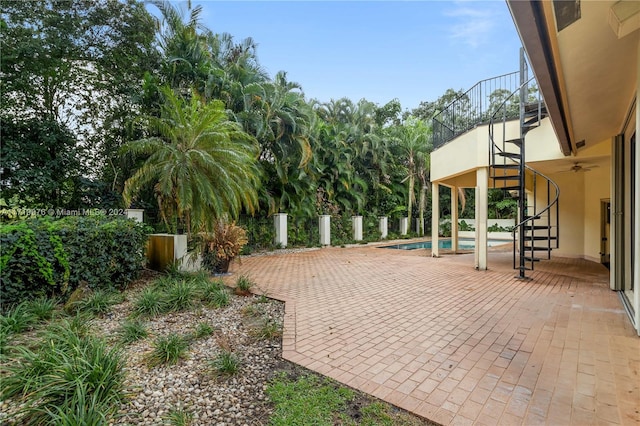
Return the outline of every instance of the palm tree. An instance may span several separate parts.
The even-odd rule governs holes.
[[[411,221],[413,204],[415,201],[415,183],[417,178],[425,177],[428,172],[430,147],[429,138],[429,127],[422,121],[413,117],[409,117],[402,126],[398,127],[396,137],[403,151],[405,159],[405,168],[406,174],[403,181],[408,183],[407,215]]]
[[[148,156],[144,163],[130,179],[126,180],[123,197],[128,206],[134,197],[147,185],[152,184],[162,217],[169,229],[174,229],[174,219],[183,224],[188,233],[204,229],[209,230],[215,219],[229,215],[233,218],[237,217],[243,208],[252,213],[257,205],[257,191],[259,184],[259,171],[257,165],[257,146],[254,139],[243,131],[237,123],[229,121],[221,101],[203,102],[200,97],[192,93],[188,102],[166,87],[161,90],[166,100],[161,109],[160,117],[147,117],[150,128],[158,135],[125,144],[123,152]]]
[[[194,88],[201,94],[204,90],[204,83],[211,67],[211,55],[207,48],[206,42],[209,32],[200,22],[200,16],[202,12],[202,5],[191,8],[191,1],[187,1],[187,9],[189,16],[185,18],[183,11],[177,8],[168,1],[162,0],[150,0],[150,3],[156,6],[162,14],[162,20],[156,19],[156,25],[158,32],[158,45],[166,59],[164,65],[162,74],[168,84],[175,89],[179,89],[181,94],[186,94]]]

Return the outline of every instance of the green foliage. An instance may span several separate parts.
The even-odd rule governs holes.
[[[468,224],[467,223],[465,220],[461,220],[459,224],[459,230],[462,231],[475,231],[475,229],[472,225]]]
[[[0,278],[0,289],[3,306],[17,303],[21,300],[43,296],[66,296],[83,282],[93,289],[114,287],[122,289],[136,278],[143,265],[144,245],[147,239],[146,227],[131,220],[101,216],[69,216],[57,221],[47,218],[22,220],[9,224],[0,225],[0,268],[3,272]]]
[[[238,224],[246,230],[247,242],[241,254],[248,254],[255,251],[267,249],[273,247],[274,237],[274,230],[273,219],[263,217],[241,216],[238,222]]]
[[[257,150],[254,139],[243,131],[238,123],[229,121],[222,101],[206,102],[195,93],[191,93],[190,99],[186,100],[167,86],[161,90],[166,103],[161,106],[160,117],[147,116],[146,120],[156,136],[143,138],[125,145],[122,151],[136,156],[146,156],[144,164],[126,181],[123,196],[126,205],[130,205],[134,197],[149,185],[153,186],[163,220],[169,229],[176,230],[178,225],[185,226],[187,232],[210,231],[217,220],[229,215],[235,219],[244,207],[251,213],[258,207],[257,192],[260,174],[255,161]]]
[[[447,237],[451,237],[451,222],[445,222],[440,224],[440,236]]]
[[[50,296],[64,294],[68,289],[70,273],[70,267],[69,256],[63,245],[57,223],[45,218],[20,221],[9,224],[0,224],[0,269],[2,273],[0,277],[0,290],[3,306],[11,305],[26,299],[42,296]]]
[[[241,365],[241,361],[234,353],[224,349],[210,362],[211,367],[214,368],[217,373],[223,375],[235,375],[239,370]]]
[[[165,290],[165,306],[168,311],[175,312],[185,311],[193,307],[193,300],[196,295],[196,291],[192,282],[185,280],[178,280]]]
[[[29,309],[27,302],[22,302],[11,309],[5,314],[0,314],[0,329],[4,334],[6,336],[21,333],[29,329],[38,321]]]
[[[211,282],[207,282],[200,286],[199,290],[200,294],[200,299],[209,306],[218,307],[218,308],[226,306],[229,304],[229,293],[225,287],[221,280],[216,280]]]
[[[68,129],[51,119],[10,120],[2,116],[0,126],[0,138],[2,142],[0,149],[0,163],[4,166],[1,180],[2,188],[2,195],[5,200],[16,200],[11,202],[12,207],[47,208],[58,208],[73,205],[76,188],[80,183],[80,166],[78,149],[74,137]]]
[[[141,340],[147,337],[148,333],[146,325],[142,322],[138,320],[132,319],[134,320],[125,320],[121,325],[118,331],[119,336],[122,343],[126,344]]]
[[[241,275],[237,278],[236,283],[236,288],[241,291],[246,292],[250,291],[251,288],[255,286],[255,284],[248,276],[244,275]]]
[[[513,227],[503,227],[499,225],[497,223],[492,225],[486,230],[489,232],[511,232],[513,231]]]
[[[144,250],[149,229],[144,225],[122,217],[96,216],[87,216],[79,217],[69,216],[58,221],[60,232],[69,261],[72,266],[69,281],[72,288],[76,288],[79,283],[83,281],[92,289],[110,287],[121,290],[137,277],[142,268],[144,260]]]
[[[118,348],[109,349],[105,341],[89,335],[77,334],[69,322],[64,321],[48,328],[42,338],[41,344],[33,350],[23,346],[18,348],[16,354],[7,364],[0,394],[3,400],[11,398],[24,405],[19,411],[16,417],[23,424],[86,424],[91,425],[106,424],[108,419],[115,414],[124,398],[124,361]]]
[[[270,420],[270,424],[276,426],[305,425],[313,418],[313,425],[333,425],[335,418],[345,411],[347,402],[354,397],[353,391],[344,387],[338,387],[331,379],[319,378],[314,375],[301,376],[295,381],[288,379],[286,375],[282,374],[269,384],[266,392],[271,401],[275,404],[274,413]]]
[[[103,315],[109,312],[112,306],[122,302],[123,299],[121,294],[111,290],[97,289],[90,294],[87,298],[75,302],[73,308],[79,312],[94,315]]]
[[[213,334],[214,330],[214,329],[209,323],[205,322],[200,322],[202,323],[197,324],[196,328],[194,332],[194,337],[197,339],[207,337]]]
[[[145,287],[133,303],[133,311],[136,315],[140,315],[146,317],[155,317],[167,310],[166,305],[167,305],[164,293],[160,290],[150,287]]]
[[[166,336],[161,336],[155,339],[153,343],[153,349],[146,357],[147,364],[151,367],[155,367],[164,364],[176,364],[179,360],[184,358],[189,345],[188,340],[179,335],[173,333]]]
[[[258,339],[263,340],[269,340],[273,339],[282,335],[282,326],[277,322],[269,318],[263,318],[259,326],[252,329],[251,334]]]
[[[170,409],[168,413],[164,417],[165,422],[172,426],[188,426],[192,424],[194,417],[193,413],[182,408],[174,408],[176,407]]]

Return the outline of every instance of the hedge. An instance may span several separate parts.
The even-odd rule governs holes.
[[[110,288],[123,289],[136,278],[143,265],[144,251],[148,230],[146,226],[122,217],[94,216],[69,216],[59,220],[46,217],[19,221],[8,224],[0,224],[0,303],[3,309],[21,301],[43,295],[61,297],[67,296],[83,282],[91,288]]]

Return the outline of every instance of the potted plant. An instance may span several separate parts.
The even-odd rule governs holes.
[[[200,251],[202,258],[202,266],[214,274],[227,273],[230,263],[241,251],[248,241],[245,229],[237,225],[233,222],[228,222],[222,219],[215,221],[212,232],[203,232],[199,234],[200,247]]]

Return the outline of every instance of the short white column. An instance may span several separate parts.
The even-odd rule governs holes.
[[[488,250],[487,246],[488,212],[488,168],[481,167],[476,170],[476,182],[477,182],[475,203],[476,211],[476,233],[475,250],[476,270],[487,270],[487,256]]]
[[[330,235],[331,232],[330,227],[330,221],[331,215],[321,215],[319,218],[319,224],[320,244],[323,246],[329,246],[331,242]]]
[[[275,233],[274,244],[282,248],[286,248],[288,242],[287,229],[287,219],[288,215],[285,213],[278,213],[274,215],[274,223]]]
[[[400,219],[400,234],[403,235],[407,235],[408,233],[408,228],[409,218],[407,217],[403,217],[401,218]]]
[[[358,241],[362,241],[363,239],[363,217],[361,216],[352,216],[353,240]]]
[[[380,216],[382,217],[379,217],[379,231],[381,235],[380,238],[382,239],[387,238],[388,234],[388,217],[384,216]]]
[[[129,219],[133,219],[137,222],[142,223],[143,221],[144,210],[142,209],[127,209],[125,210],[126,218]]]
[[[439,229],[440,225],[439,212],[439,183],[432,183],[432,239],[432,257],[439,257]]]
[[[451,187],[451,248],[453,253],[456,253],[458,249],[458,193],[458,188],[454,186],[455,187]]]

